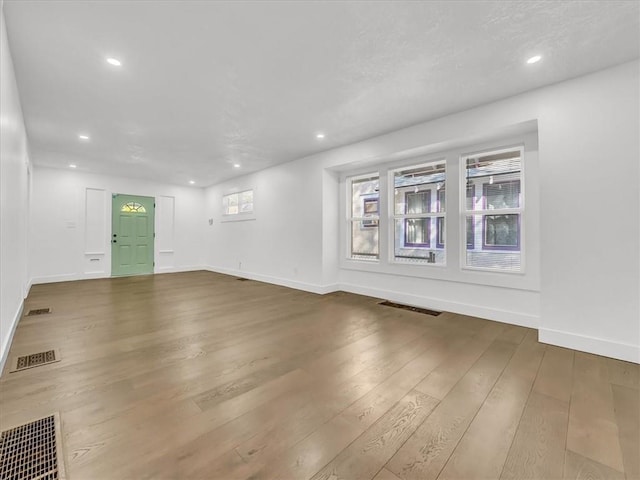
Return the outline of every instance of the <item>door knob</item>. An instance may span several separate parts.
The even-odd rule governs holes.
[[[117,243],[117,240],[115,239],[111,242],[113,243]]]

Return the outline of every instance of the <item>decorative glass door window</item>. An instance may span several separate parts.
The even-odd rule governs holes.
[[[120,211],[122,212],[129,213],[146,213],[146,210],[144,206],[139,203],[135,202],[128,202],[124,204],[123,204]]]

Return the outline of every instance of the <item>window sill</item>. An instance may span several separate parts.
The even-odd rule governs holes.
[[[483,286],[497,287],[515,290],[538,292],[540,291],[539,283],[533,278],[526,276],[524,272],[499,272],[492,270],[448,266],[444,264],[412,264],[393,262],[389,262],[358,260],[343,258],[340,262],[339,269],[347,271],[358,271],[363,273],[415,278],[430,281],[442,281]]]
[[[256,219],[255,215],[251,216],[248,216],[244,217],[234,218],[235,216],[231,218],[227,217],[223,217],[220,221],[220,223],[229,223],[238,222],[251,221],[255,221]]]
[[[463,271],[488,273],[502,275],[519,275],[524,276],[527,272],[524,270],[500,270],[488,268],[476,267],[466,266],[462,266],[461,269]]]

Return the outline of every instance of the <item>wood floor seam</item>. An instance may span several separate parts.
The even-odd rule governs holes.
[[[490,395],[493,389],[501,379],[517,351],[517,348],[511,356],[496,379],[491,388],[477,410],[476,410],[466,428],[456,443],[452,450],[452,453],[442,467],[436,476],[438,479],[444,470],[445,471],[449,462],[456,451],[458,447],[463,440],[466,434],[473,424],[475,420],[478,416]],[[524,337],[518,344],[518,349],[522,343],[524,341]],[[531,384],[533,387],[533,382]]]

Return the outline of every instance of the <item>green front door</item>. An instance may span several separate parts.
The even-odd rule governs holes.
[[[114,194],[112,201],[112,276],[119,276],[154,273],[154,198],[130,195]]]

